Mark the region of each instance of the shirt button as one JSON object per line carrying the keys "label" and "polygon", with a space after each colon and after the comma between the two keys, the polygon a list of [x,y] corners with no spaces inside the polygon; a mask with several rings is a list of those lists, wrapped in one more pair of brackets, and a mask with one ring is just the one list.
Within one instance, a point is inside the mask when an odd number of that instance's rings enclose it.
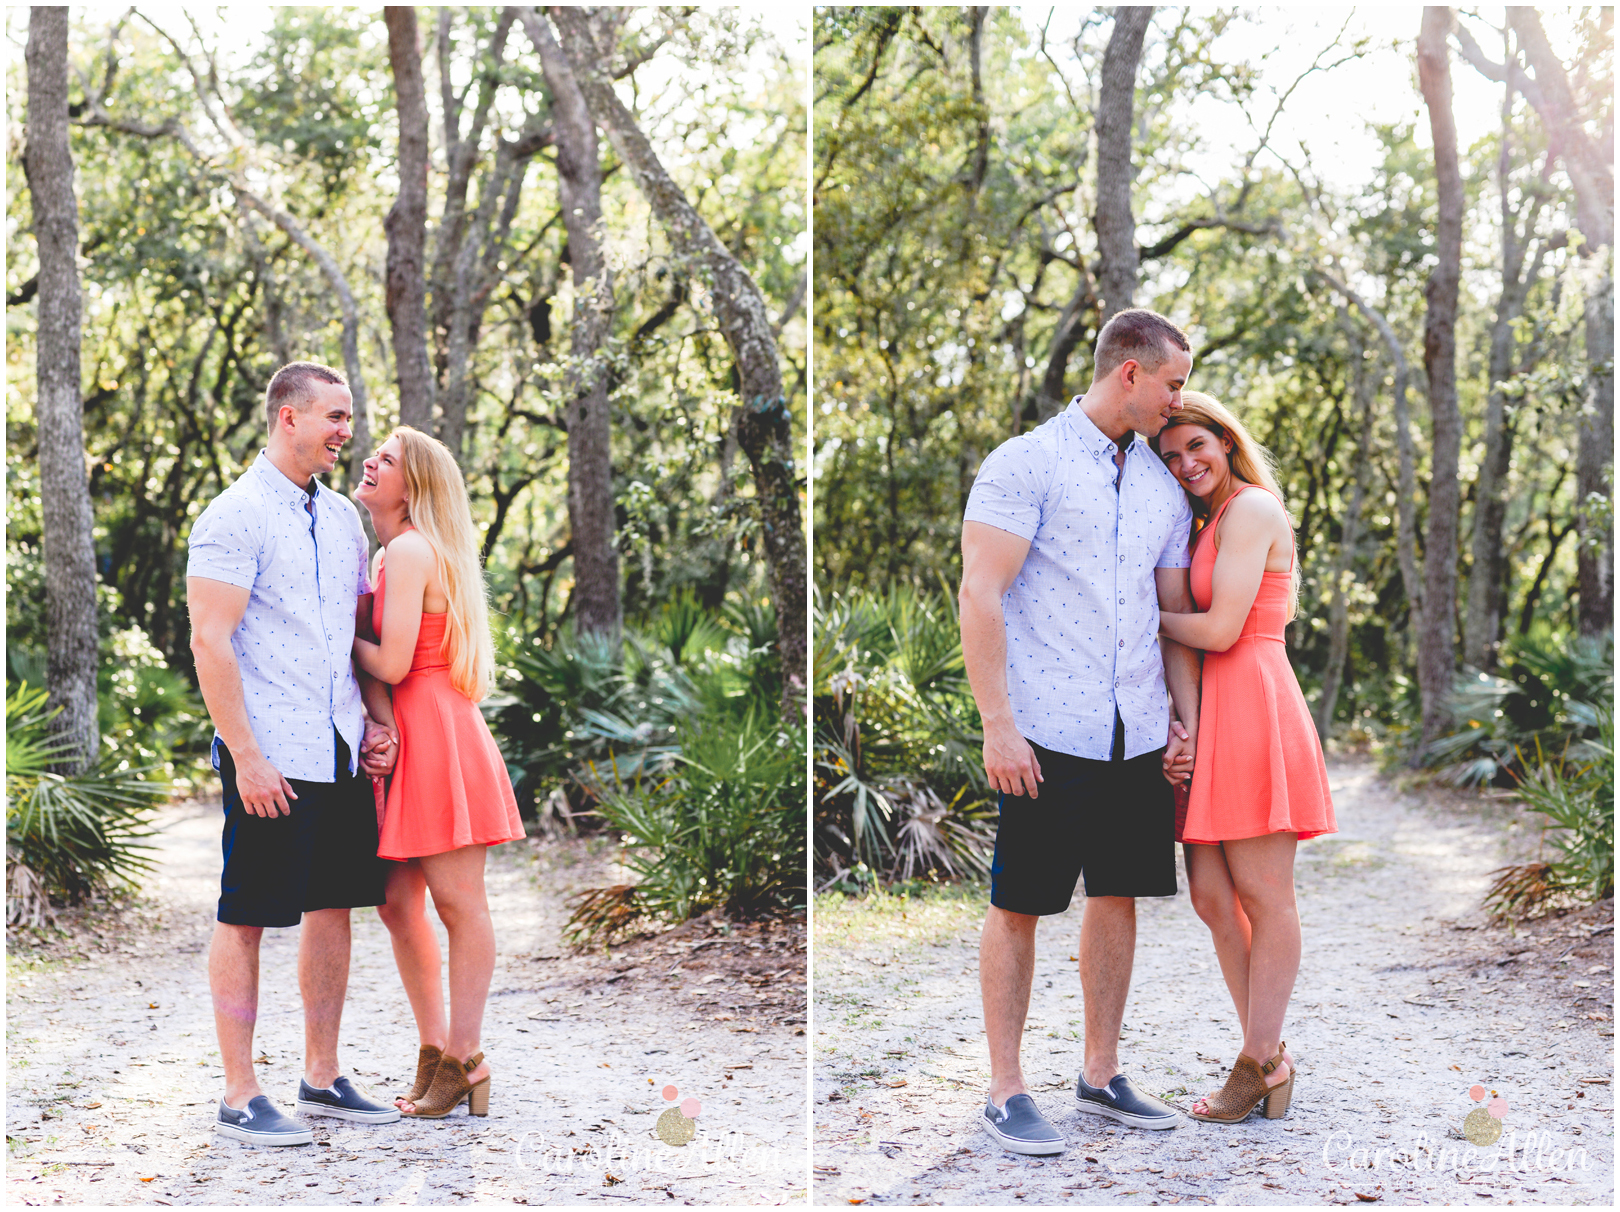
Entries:
{"label": "shirt button", "polygon": [[1119,646],[1122,650],[1125,646],[1125,643],[1122,639],[1119,643]]}

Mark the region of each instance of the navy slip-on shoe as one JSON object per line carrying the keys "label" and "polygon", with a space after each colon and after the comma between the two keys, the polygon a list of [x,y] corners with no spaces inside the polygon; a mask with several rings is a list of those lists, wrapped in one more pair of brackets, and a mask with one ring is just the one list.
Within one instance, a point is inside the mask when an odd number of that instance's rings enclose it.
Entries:
{"label": "navy slip-on shoe", "polygon": [[240,1110],[229,1107],[222,1098],[219,1105],[215,1126],[215,1133],[252,1144],[277,1146],[313,1144],[313,1132],[304,1125],[280,1111],[266,1096],[260,1095],[250,1099],[246,1107]]}
{"label": "navy slip-on shoe", "polygon": [[1061,1153],[1067,1148],[1066,1139],[1040,1112],[1031,1096],[1027,1094],[1016,1094],[1009,1097],[1003,1107],[998,1108],[988,1099],[982,1114],[987,1131],[1008,1151],[1028,1155],[1049,1155]]}
{"label": "navy slip-on shoe", "polygon": [[301,1079],[295,1108],[302,1114],[327,1116],[354,1122],[376,1124],[396,1122],[402,1117],[397,1106],[378,1103],[363,1095],[347,1077],[339,1076],[329,1089],[318,1089]]}
{"label": "navy slip-on shoe", "polygon": [[1183,1121],[1182,1116],[1173,1108],[1161,1100],[1137,1091],[1123,1074],[1118,1075],[1101,1088],[1089,1086],[1082,1071],[1077,1080],[1076,1099],[1080,1110],[1109,1117],[1130,1126],[1149,1129],[1168,1129],[1178,1127]]}

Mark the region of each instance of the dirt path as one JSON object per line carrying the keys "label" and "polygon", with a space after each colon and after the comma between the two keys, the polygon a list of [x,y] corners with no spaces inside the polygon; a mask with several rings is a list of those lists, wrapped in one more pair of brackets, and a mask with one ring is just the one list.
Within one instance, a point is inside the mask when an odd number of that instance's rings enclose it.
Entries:
{"label": "dirt path", "polygon": [[[983,896],[858,903],[823,897],[816,906],[814,1190],[816,1203],[1076,1204],[1117,1203],[1319,1204],[1360,1202],[1614,1204],[1612,902],[1514,932],[1489,926],[1478,907],[1486,872],[1524,851],[1529,821],[1514,805],[1472,796],[1398,793],[1366,763],[1336,761],[1330,770],[1341,833],[1301,846],[1298,881],[1306,950],[1286,1035],[1301,1067],[1294,1107],[1287,1118],[1228,1127],[1191,1122],[1172,1132],[1133,1131],[1075,1110],[1072,1091],[1081,1058],[1079,984],[1073,961],[1082,902],[1042,926],[1024,1061],[1038,1103],[1071,1142],[1061,1159],[1030,1159],[1004,1153],[977,1125],[989,1078],[977,987],[977,943]],[[1135,974],[1121,1048],[1127,1074],[1183,1107],[1219,1085],[1242,1040],[1207,937],[1184,895],[1141,903]],[[1476,1081],[1507,1098],[1506,1134],[1494,1149],[1472,1146],[1461,1131]]]}
{"label": "dirt path", "polygon": [[[204,966],[218,882],[218,808],[204,803],[172,808],[163,819],[161,868],[141,904],[44,958],[13,947],[8,963],[7,1172],[9,1203],[147,1204],[748,1203],[803,1202],[805,1191],[805,957],[803,924],[738,928],[704,920],[604,955],[570,957],[558,943],[567,894],[608,880],[612,865],[599,843],[514,844],[493,851],[488,883],[500,949],[483,1041],[494,1071],[490,1116],[368,1127],[314,1118],[315,1146],[261,1149],[214,1136],[210,1127],[222,1084]],[[381,1097],[409,1086],[417,1040],[381,922],[370,909],[357,913],[341,1058],[360,1084]],[[302,1065],[302,1017],[296,982],[296,930],[265,933],[258,1040],[263,1085],[289,1113]],[[683,1148],[665,1145],[654,1132],[666,1083],[701,1101],[695,1139]]]}

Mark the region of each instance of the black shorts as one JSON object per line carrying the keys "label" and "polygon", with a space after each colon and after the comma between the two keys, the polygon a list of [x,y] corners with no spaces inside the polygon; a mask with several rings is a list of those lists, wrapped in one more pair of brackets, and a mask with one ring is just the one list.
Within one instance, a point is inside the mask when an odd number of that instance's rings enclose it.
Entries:
{"label": "black shorts", "polygon": [[992,871],[991,904],[1010,912],[1029,915],[1055,915],[1067,910],[1082,873],[1087,897],[1165,897],[1177,894],[1173,790],[1162,774],[1162,748],[1127,760],[1123,758],[1123,726],[1116,721],[1114,756],[1109,762],[1085,759],[1033,746],[1043,778],[1037,798],[1002,794]]}
{"label": "black shorts", "polygon": [[387,866],[379,857],[375,801],[369,776],[349,773],[349,747],[335,731],[335,782],[327,783],[288,779],[298,798],[289,802],[291,815],[264,817],[246,812],[236,788],[234,761],[222,741],[218,745],[225,817],[222,839],[224,861],[217,918],[220,923],[260,927],[298,926],[305,911],[384,905]]}

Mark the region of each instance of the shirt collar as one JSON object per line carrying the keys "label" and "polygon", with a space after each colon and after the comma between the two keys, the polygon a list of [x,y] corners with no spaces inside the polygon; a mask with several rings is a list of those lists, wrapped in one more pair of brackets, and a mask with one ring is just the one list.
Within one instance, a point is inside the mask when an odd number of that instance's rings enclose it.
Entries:
{"label": "shirt collar", "polygon": [[295,484],[269,460],[267,451],[261,449],[252,466],[252,470],[260,477],[274,497],[294,509],[304,510],[311,501],[318,498],[320,487],[318,479],[311,476],[310,488],[302,488]]}
{"label": "shirt collar", "polygon": [[[1085,447],[1099,463],[1104,458],[1112,459],[1116,451],[1116,444],[1100,430],[1082,407],[1083,396],[1076,395],[1065,410],[1074,425]],[[1128,455],[1136,443],[1136,435],[1128,430],[1123,445]]]}

